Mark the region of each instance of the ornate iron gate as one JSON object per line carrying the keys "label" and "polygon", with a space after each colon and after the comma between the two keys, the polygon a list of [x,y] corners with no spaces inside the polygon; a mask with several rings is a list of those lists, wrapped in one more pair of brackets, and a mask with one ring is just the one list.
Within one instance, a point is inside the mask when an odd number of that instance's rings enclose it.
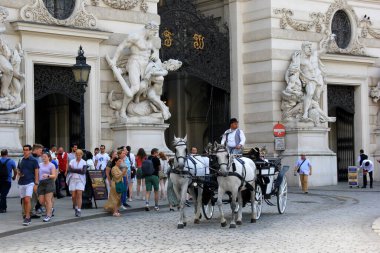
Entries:
{"label": "ornate iron gate", "polygon": [[[45,65],[34,65],[34,92],[35,100],[41,99],[48,95],[57,93],[67,97],[80,105],[80,121],[76,120],[79,117],[75,117],[76,112],[70,112],[70,131],[69,135],[70,144],[77,143],[81,148],[85,148],[84,107],[83,95],[85,91],[84,87],[75,83],[71,67],[65,67]],[[75,106],[75,103],[69,102]]]}
{"label": "ornate iron gate", "polygon": [[336,125],[337,151],[337,157],[338,181],[347,181],[347,170],[349,166],[355,165],[355,157],[354,152],[355,148],[354,139],[354,114],[355,110],[354,97],[354,87],[350,86],[332,86],[328,85],[328,96],[329,110],[335,110],[336,114]]}
{"label": "ornate iron gate", "polygon": [[161,17],[160,34],[162,41],[160,56],[163,61],[171,58],[180,60],[184,63],[178,73],[185,73],[189,75],[197,77],[208,83],[213,87],[210,100],[210,108],[207,117],[209,124],[209,141],[218,140],[228,125],[229,114],[230,72],[229,43],[229,35],[227,25],[221,23],[213,17],[207,17],[198,11],[194,0],[165,0],[160,3],[158,12]]}

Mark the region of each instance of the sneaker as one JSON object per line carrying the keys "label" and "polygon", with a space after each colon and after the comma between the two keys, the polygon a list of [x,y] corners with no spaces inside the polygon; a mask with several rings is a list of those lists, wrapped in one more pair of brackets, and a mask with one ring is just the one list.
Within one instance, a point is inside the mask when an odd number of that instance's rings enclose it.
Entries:
{"label": "sneaker", "polygon": [[144,197],[141,199],[144,201],[147,199]]}
{"label": "sneaker", "polygon": [[24,226],[29,226],[31,223],[31,218],[27,219],[29,218],[25,218],[22,224]]}
{"label": "sneaker", "polygon": [[80,217],[81,217],[81,211],[79,210],[77,210],[77,215],[75,216]]}
{"label": "sneaker", "polygon": [[120,208],[124,210],[128,210],[127,209],[124,205],[121,205]]}
{"label": "sneaker", "polygon": [[31,219],[39,219],[40,217],[40,216],[36,214],[32,214],[31,217]]}
{"label": "sneaker", "polygon": [[159,207],[156,205],[154,208],[155,211],[159,211]]}
{"label": "sneaker", "polygon": [[146,204],[145,209],[145,211],[150,211],[149,204]]}
{"label": "sneaker", "polygon": [[78,211],[79,210],[75,209],[75,216],[78,217]]}
{"label": "sneaker", "polygon": [[122,205],[127,208],[131,208],[131,206],[129,204],[125,203]]}
{"label": "sneaker", "polygon": [[128,201],[131,202],[133,201],[132,198],[129,198]]}
{"label": "sneaker", "polygon": [[52,219],[51,218],[50,216],[46,216],[43,220],[43,222],[48,222]]}
{"label": "sneaker", "polygon": [[56,209],[52,208],[52,217],[54,217],[54,214],[55,210]]}
{"label": "sneaker", "polygon": [[37,214],[41,215],[43,212],[42,208],[38,208],[36,211],[36,215]]}
{"label": "sneaker", "polygon": [[190,203],[187,199],[185,202],[185,205],[188,207],[190,207]]}

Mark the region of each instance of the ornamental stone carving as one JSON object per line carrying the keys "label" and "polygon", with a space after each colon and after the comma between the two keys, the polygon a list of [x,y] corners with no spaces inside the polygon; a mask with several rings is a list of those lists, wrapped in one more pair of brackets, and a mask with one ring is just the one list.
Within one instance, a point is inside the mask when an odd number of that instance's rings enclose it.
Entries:
{"label": "ornamental stone carving", "polygon": [[69,18],[62,20],[57,19],[52,16],[47,9],[43,1],[44,0],[34,0],[33,4],[29,4],[25,6],[21,9],[20,14],[22,20],[27,21],[55,25],[69,26],[81,28],[91,29],[95,29],[97,25],[97,21],[94,15],[88,13],[85,9],[85,0],[78,0],[76,4],[75,8],[72,14]]}
{"label": "ornamental stone carving", "polygon": [[361,37],[366,38],[368,37],[368,34],[372,36],[373,38],[380,39],[380,33],[375,31],[371,26],[372,26],[372,23],[369,16],[365,15],[364,15],[360,21],[361,35]]}
{"label": "ornamental stone carving", "polygon": [[376,103],[379,101],[380,97],[380,81],[378,82],[376,87],[372,87],[370,91],[370,96],[375,104]]}
{"label": "ornamental stone carving", "polygon": [[[285,78],[287,85],[286,89],[282,92],[282,104],[281,106],[283,122],[312,122],[314,126],[318,126],[326,122],[334,122],[335,118],[328,117],[325,112],[321,109],[319,104],[322,92],[325,88],[326,84],[325,85],[323,66],[319,58],[319,54],[323,53],[327,50],[325,49],[319,51],[313,50],[311,42],[305,41],[302,45],[302,50],[295,52],[292,57],[291,63],[285,75]],[[334,42],[334,37],[332,36],[330,40],[330,43]]]}
{"label": "ornamental stone carving", "polygon": [[[325,48],[328,43],[327,53],[334,53],[355,55],[362,56],[366,54],[364,45],[359,41],[360,36],[359,27],[359,21],[357,16],[355,12],[352,7],[348,5],[346,0],[335,0],[329,7],[326,13],[324,14],[320,12],[314,12],[310,14],[311,21],[307,22],[298,22],[291,18],[293,15],[293,11],[285,8],[281,9],[275,9],[274,13],[281,16],[280,23],[280,27],[285,30],[288,25],[294,29],[298,31],[311,31],[313,27],[315,27],[315,31],[323,34],[323,38],[320,42],[320,48]],[[339,11],[344,11],[347,15],[352,23],[351,25],[353,37],[352,35],[351,40],[346,48],[341,48],[334,42],[330,43],[329,39],[333,33],[332,32],[332,23],[335,13]],[[361,25],[366,27],[366,24]]]}
{"label": "ornamental stone carving", "polygon": [[[117,48],[112,59],[106,54],[106,59],[116,78],[122,87],[123,93],[123,99],[113,101],[113,91],[110,92],[108,98],[111,108],[115,110],[118,120],[122,122],[151,123],[161,123],[171,117],[168,107],[159,99],[162,94],[163,81],[168,72],[177,70],[182,66],[182,62],[171,59],[162,63],[158,56],[159,45],[156,43],[159,26],[152,21],[145,26],[144,32],[129,35]],[[125,50],[129,53],[126,55],[122,54]]]}
{"label": "ornamental stone carving", "polygon": [[[11,50],[5,41],[0,37],[0,114],[16,112],[24,108],[26,105],[21,103],[21,92],[24,86],[24,75],[21,71],[21,64],[23,56],[23,52],[19,43],[15,49]],[[0,7],[0,36],[6,29],[4,23],[9,14],[5,8]]]}
{"label": "ornamental stone carving", "polygon": [[274,13],[282,16],[280,20],[280,27],[285,30],[288,25],[294,29],[298,31],[310,31],[314,26],[316,32],[321,33],[322,31],[322,25],[325,17],[323,13],[319,12],[314,12],[310,14],[311,21],[305,23],[296,21],[292,18],[290,17],[294,15],[294,13],[292,10],[284,8],[280,9],[274,9]]}
{"label": "ornamental stone carving", "polygon": [[[145,0],[103,0],[104,3],[109,6],[116,9],[125,10],[129,10],[135,8],[141,1],[140,6],[140,10],[144,12],[147,12],[148,8],[148,6]],[[91,0],[92,5],[97,6],[99,5],[99,1],[101,0]]]}

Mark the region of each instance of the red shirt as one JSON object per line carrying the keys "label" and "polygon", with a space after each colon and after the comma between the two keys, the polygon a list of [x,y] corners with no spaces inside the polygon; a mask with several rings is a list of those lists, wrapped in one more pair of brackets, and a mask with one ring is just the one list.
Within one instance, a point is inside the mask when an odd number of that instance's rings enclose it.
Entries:
{"label": "red shirt", "polygon": [[68,158],[68,156],[66,152],[62,153],[64,154],[57,154],[57,158],[59,162],[59,170],[61,173],[65,173],[67,168]]}
{"label": "red shirt", "polygon": [[137,168],[141,168],[142,166],[142,162],[147,159],[146,157],[142,159],[138,156],[136,156],[136,164]]}

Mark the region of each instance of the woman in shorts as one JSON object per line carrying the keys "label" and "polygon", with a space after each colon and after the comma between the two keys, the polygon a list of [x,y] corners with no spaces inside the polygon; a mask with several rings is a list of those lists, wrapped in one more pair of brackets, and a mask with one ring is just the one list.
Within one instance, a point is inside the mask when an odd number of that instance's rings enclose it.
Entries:
{"label": "woman in shorts", "polygon": [[45,206],[46,210],[46,215],[43,221],[48,222],[51,220],[53,208],[52,203],[53,195],[55,191],[55,180],[57,176],[56,168],[54,164],[50,162],[49,155],[45,152],[41,157],[43,162],[39,164],[39,184],[37,190],[39,201],[41,205]]}
{"label": "woman in shorts", "polygon": [[75,210],[75,214],[76,218],[81,216],[82,196],[82,192],[84,191],[86,182],[86,174],[87,166],[86,161],[82,160],[83,151],[79,149],[75,153],[76,158],[70,161],[67,179],[69,187],[69,191],[71,192]]}

